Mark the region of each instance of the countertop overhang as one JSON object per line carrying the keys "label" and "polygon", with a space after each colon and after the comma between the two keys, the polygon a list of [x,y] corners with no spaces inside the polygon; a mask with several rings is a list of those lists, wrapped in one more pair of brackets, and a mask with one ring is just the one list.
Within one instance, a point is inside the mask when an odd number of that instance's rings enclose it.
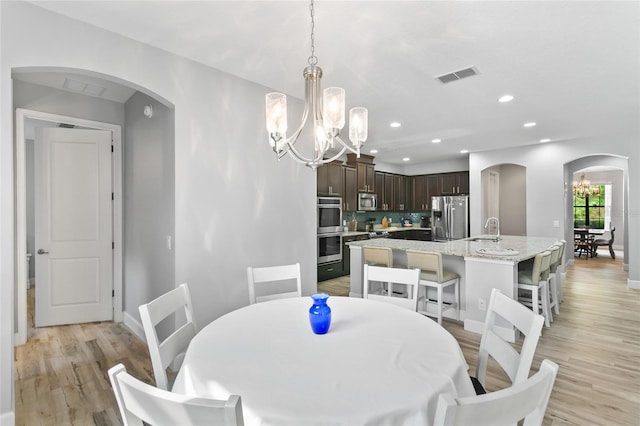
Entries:
{"label": "countertop overhang", "polygon": [[[497,242],[491,240],[492,235],[482,235],[466,239],[442,242],[389,239],[382,238],[358,241],[346,243],[350,246],[371,247],[389,247],[396,250],[414,250],[439,252],[446,255],[470,258],[480,258],[504,261],[509,261],[515,263],[528,259],[545,250],[559,240],[554,238],[546,237],[511,236],[505,235]],[[508,249],[519,252],[517,254],[501,255],[478,252],[478,249]]]}

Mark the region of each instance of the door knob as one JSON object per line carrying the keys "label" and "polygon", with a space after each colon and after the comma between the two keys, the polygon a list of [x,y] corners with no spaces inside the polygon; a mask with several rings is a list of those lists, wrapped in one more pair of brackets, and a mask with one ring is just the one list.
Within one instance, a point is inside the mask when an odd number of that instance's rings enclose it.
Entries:
{"label": "door knob", "polygon": [[47,251],[42,250],[44,249],[39,249],[37,252],[37,254],[41,255],[44,254],[49,254],[49,252]]}

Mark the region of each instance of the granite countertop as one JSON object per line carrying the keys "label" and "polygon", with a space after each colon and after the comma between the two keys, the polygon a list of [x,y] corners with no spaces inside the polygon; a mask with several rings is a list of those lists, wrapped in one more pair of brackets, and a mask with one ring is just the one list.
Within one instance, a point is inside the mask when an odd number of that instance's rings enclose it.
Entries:
{"label": "granite countertop", "polygon": [[[412,226],[412,227],[395,227],[382,228],[377,225],[374,229],[374,231],[386,231],[390,233],[394,232],[411,230],[430,231],[432,228],[425,228]],[[370,233],[366,231],[347,231],[342,233],[342,237],[358,236],[363,235],[367,235]]]}
{"label": "granite countertop", "polygon": [[482,235],[475,237],[453,241],[441,242],[388,239],[382,238],[351,242],[347,244],[355,246],[388,247],[398,250],[414,250],[433,251],[452,256],[481,258],[517,262],[531,258],[550,247],[558,239],[547,237],[507,236],[502,236],[499,242],[487,240],[471,241],[475,238],[491,238],[495,236]]}

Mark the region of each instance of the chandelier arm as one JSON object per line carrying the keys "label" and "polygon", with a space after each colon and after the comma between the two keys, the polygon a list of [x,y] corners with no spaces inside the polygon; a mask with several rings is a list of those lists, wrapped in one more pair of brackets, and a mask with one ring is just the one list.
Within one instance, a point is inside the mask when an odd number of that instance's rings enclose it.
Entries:
{"label": "chandelier arm", "polygon": [[318,164],[324,164],[329,163],[336,160],[345,153],[346,150],[349,149],[346,145],[343,145],[342,149],[335,155],[333,157],[325,159],[324,159]]}

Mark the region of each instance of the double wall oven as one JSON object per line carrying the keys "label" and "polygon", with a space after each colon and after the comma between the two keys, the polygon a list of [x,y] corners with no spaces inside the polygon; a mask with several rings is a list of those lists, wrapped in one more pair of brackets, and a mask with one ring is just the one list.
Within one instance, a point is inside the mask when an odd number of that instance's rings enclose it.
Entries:
{"label": "double wall oven", "polygon": [[317,202],[317,248],[318,264],[338,261],[342,261],[342,199],[339,197],[318,197]]}

